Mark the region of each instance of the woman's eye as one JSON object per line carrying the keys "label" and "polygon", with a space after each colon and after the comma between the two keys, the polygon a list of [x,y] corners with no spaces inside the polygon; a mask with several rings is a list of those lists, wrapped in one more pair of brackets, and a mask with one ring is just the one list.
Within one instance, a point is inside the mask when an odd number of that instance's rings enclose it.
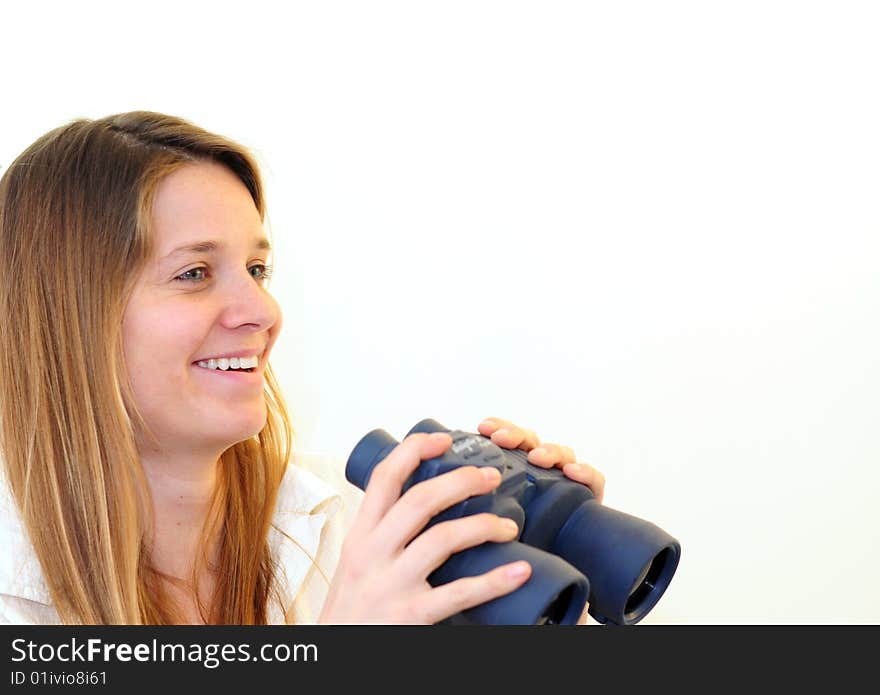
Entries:
{"label": "woman's eye", "polygon": [[175,278],[176,280],[189,281],[198,281],[204,278],[203,276],[197,277],[192,276],[191,274],[200,272],[203,274],[206,268],[202,267],[196,267],[184,272],[180,275]]}
{"label": "woman's eye", "polygon": [[256,264],[249,269],[252,271],[256,268],[261,269],[258,276],[253,276],[257,279],[261,280],[265,280],[271,277],[272,271],[272,266],[267,265],[263,264]]}

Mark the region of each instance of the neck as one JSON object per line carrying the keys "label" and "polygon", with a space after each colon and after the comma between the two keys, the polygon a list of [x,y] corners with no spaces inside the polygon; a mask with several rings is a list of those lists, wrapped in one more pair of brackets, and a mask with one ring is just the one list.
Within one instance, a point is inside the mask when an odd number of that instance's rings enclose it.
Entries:
{"label": "neck", "polygon": [[[157,571],[189,581],[198,558],[199,544],[204,524],[208,515],[217,484],[220,452],[210,452],[141,450],[141,462],[151,493],[154,516],[151,561]],[[216,540],[206,549],[211,558],[216,548]]]}

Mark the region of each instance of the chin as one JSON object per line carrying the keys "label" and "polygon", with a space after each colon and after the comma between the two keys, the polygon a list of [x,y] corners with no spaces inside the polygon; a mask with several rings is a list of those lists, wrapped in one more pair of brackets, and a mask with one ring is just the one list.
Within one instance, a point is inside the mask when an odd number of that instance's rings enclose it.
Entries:
{"label": "chin", "polygon": [[263,417],[260,421],[253,421],[247,424],[242,423],[242,426],[237,428],[233,431],[227,429],[222,435],[229,438],[238,437],[230,445],[249,439],[258,435],[265,426],[267,418]]}
{"label": "chin", "polygon": [[260,417],[255,416],[248,418],[243,417],[235,422],[225,422],[224,425],[213,430],[211,438],[218,442],[225,449],[238,443],[252,438],[259,434],[265,426],[266,422],[265,410]]}

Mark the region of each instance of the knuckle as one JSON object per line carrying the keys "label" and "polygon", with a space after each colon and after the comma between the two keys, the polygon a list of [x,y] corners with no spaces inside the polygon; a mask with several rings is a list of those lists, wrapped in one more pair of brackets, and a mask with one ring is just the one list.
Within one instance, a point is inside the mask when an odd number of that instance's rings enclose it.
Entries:
{"label": "knuckle", "polygon": [[505,570],[501,568],[498,568],[490,573],[490,580],[489,584],[491,588],[492,595],[496,596],[507,593],[511,590],[510,581]]}
{"label": "knuckle", "polygon": [[431,543],[446,548],[454,546],[458,535],[456,532],[452,522],[442,522],[431,527],[425,533]]}
{"label": "knuckle", "polygon": [[464,479],[463,484],[467,486],[468,489],[475,486],[481,486],[485,480],[483,473],[479,467],[475,466],[467,466],[461,469],[461,474]]}
{"label": "knuckle", "polygon": [[470,517],[477,528],[476,529],[481,536],[489,536],[494,534],[501,524],[501,517],[493,513],[485,512]]}
{"label": "knuckle", "polygon": [[368,487],[384,487],[391,479],[391,472],[386,459],[375,466],[368,482]]}
{"label": "knuckle", "polygon": [[464,465],[448,473],[448,481],[455,489],[456,493],[464,493],[469,492],[475,487],[483,485],[484,479],[479,467],[471,465]]}
{"label": "knuckle", "polygon": [[457,552],[462,549],[472,546],[494,536],[499,526],[498,516],[490,513],[481,513],[455,520],[447,521],[435,525],[425,532],[430,543],[438,546],[449,552]]}
{"label": "knuckle", "polygon": [[548,450],[549,460],[547,460],[540,458],[529,459],[529,462],[533,465],[543,468],[552,468],[554,465],[555,454],[552,450]]}
{"label": "knuckle", "polygon": [[410,488],[403,496],[402,500],[417,509],[432,511],[436,513],[441,510],[435,510],[438,504],[436,495],[431,486],[424,483],[420,483]]}
{"label": "knuckle", "polygon": [[343,540],[340,551],[340,556],[345,557],[349,559],[353,559],[358,557],[362,551],[364,544],[363,534],[357,532],[358,528],[352,528]]}
{"label": "knuckle", "polygon": [[352,582],[359,582],[365,579],[368,572],[368,563],[365,563],[361,557],[359,551],[351,546],[343,546],[341,557],[345,558],[340,561],[343,570],[343,574]]}
{"label": "knuckle", "polygon": [[427,438],[428,435],[426,433],[418,432],[416,433],[411,433],[405,437],[401,444],[406,444],[407,447],[417,447],[421,441]]}
{"label": "knuckle", "polygon": [[420,517],[426,521],[444,511],[450,504],[443,493],[443,487],[438,486],[432,479],[418,484],[409,489],[402,498],[406,504],[418,512]]}
{"label": "knuckle", "polygon": [[404,602],[401,608],[403,621],[401,622],[412,624],[426,624],[431,622],[426,605],[416,597],[412,597]]}
{"label": "knuckle", "polygon": [[356,547],[351,534],[349,534],[345,539],[342,544],[340,552],[340,557],[346,557],[351,555],[355,552],[354,548]]}
{"label": "knuckle", "polygon": [[395,455],[396,449],[392,452],[376,465],[371,476],[371,481],[376,479],[382,482],[387,482],[396,478],[399,465],[398,456]]}
{"label": "knuckle", "polygon": [[462,578],[448,585],[449,598],[454,607],[462,608],[463,607],[473,605],[474,587],[475,580],[472,578]]}
{"label": "knuckle", "polygon": [[489,572],[484,575],[484,581],[481,592],[482,594],[481,599],[485,601],[498,596],[502,595],[510,590],[509,582],[506,579],[504,572],[498,568]]}

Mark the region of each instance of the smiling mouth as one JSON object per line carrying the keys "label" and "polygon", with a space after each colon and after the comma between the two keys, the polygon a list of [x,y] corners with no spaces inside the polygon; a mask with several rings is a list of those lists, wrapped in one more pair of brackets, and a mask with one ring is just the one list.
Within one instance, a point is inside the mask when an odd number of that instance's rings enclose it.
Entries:
{"label": "smiling mouth", "polygon": [[218,367],[214,368],[203,366],[197,362],[192,365],[209,372],[230,373],[252,373],[258,370],[256,367],[244,368],[235,368],[229,367],[225,370]]}

